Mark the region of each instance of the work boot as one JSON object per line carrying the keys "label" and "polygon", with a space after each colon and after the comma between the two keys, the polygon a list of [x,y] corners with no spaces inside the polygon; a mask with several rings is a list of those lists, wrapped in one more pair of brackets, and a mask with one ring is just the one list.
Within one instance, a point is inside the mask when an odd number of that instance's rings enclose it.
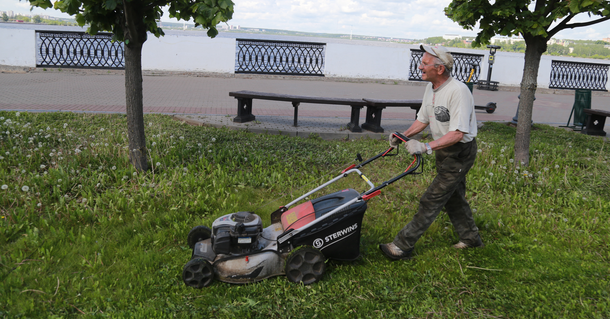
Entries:
{"label": "work boot", "polygon": [[478,235],[477,238],[477,240],[475,244],[467,244],[461,241],[460,241],[456,244],[452,246],[453,248],[457,249],[476,248],[480,248],[484,247],[484,243],[482,241],[480,237],[480,235]]}
{"label": "work boot", "polygon": [[398,247],[392,242],[391,243],[385,244],[380,244],[379,247],[384,254],[389,258],[393,260],[406,260],[411,258],[413,249],[410,249],[406,251],[404,251]]}

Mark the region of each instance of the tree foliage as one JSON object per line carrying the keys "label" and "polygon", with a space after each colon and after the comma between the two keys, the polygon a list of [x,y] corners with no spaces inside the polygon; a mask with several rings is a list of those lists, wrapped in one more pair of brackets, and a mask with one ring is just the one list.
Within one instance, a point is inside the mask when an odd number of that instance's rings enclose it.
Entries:
{"label": "tree foliage", "polygon": [[164,35],[163,29],[158,27],[156,21],[160,19],[163,14],[162,8],[168,5],[171,18],[188,21],[192,19],[196,25],[208,29],[208,36],[215,37],[218,33],[216,27],[219,23],[229,21],[232,17],[234,3],[230,0],[161,0],[157,1],[151,0],[59,0],[52,4],[50,0],[30,0],[30,5],[46,9],[53,8],[74,16],[80,26],[89,25],[88,33],[95,34],[100,31],[107,31],[112,32],[118,41],[130,40],[126,35],[126,9],[133,9],[142,19],[147,31],[158,37]]}
{"label": "tree foliage", "polygon": [[[495,1],[481,0],[453,0],[445,10],[446,15],[463,27],[470,30],[477,26],[481,29],[473,42],[474,47],[489,43],[491,38],[496,35],[510,36],[517,35],[532,37],[541,37],[547,40],[563,29],[587,26],[604,21],[610,18],[610,2],[599,0],[499,0]],[[570,23],[578,14],[587,14],[596,18],[586,22]]]}

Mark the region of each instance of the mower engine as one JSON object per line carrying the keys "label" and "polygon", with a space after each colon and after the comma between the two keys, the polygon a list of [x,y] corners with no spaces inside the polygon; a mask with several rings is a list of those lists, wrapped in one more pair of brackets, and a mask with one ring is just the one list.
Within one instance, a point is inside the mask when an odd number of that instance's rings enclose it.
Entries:
{"label": "mower engine", "polygon": [[215,254],[243,254],[252,252],[258,250],[259,237],[263,230],[261,218],[257,215],[250,212],[241,211],[236,213],[225,215],[215,220],[212,225],[212,240],[213,250]]}

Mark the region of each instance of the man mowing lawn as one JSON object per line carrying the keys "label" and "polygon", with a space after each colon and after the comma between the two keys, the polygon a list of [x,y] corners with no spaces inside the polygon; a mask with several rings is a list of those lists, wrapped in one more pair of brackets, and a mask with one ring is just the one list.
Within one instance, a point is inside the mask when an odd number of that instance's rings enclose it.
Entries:
{"label": "man mowing lawn", "polygon": [[[417,115],[417,119],[403,134],[408,137],[414,136],[429,125],[434,141],[425,144],[413,139],[409,140],[405,146],[410,154],[431,154],[435,150],[437,175],[421,198],[418,210],[411,221],[397,234],[393,242],[386,244],[381,244],[380,248],[387,257],[393,260],[409,259],[417,241],[433,222],[444,207],[460,239],[453,247],[459,249],[484,246],[473,218],[471,209],[465,198],[466,175],[474,163],[477,152],[476,136],[477,128],[473,96],[467,86],[450,75],[454,62],[452,56],[444,47],[438,46],[431,47],[422,45],[421,49],[425,51],[419,68],[422,72],[422,79],[429,82],[425,90],[421,108]],[[391,147],[398,147],[398,140],[390,136]]]}

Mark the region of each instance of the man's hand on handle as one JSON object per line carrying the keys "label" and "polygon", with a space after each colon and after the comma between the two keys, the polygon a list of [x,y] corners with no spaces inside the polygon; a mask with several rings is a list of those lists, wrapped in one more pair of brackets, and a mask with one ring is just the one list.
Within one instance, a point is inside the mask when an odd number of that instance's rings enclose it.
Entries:
{"label": "man's hand on handle", "polygon": [[411,139],[405,145],[408,151],[411,155],[420,154],[426,154],[427,152],[427,148],[425,144],[413,139]]}
{"label": "man's hand on handle", "polygon": [[399,138],[391,134],[389,137],[389,141],[390,147],[396,148],[398,147],[400,142]]}

